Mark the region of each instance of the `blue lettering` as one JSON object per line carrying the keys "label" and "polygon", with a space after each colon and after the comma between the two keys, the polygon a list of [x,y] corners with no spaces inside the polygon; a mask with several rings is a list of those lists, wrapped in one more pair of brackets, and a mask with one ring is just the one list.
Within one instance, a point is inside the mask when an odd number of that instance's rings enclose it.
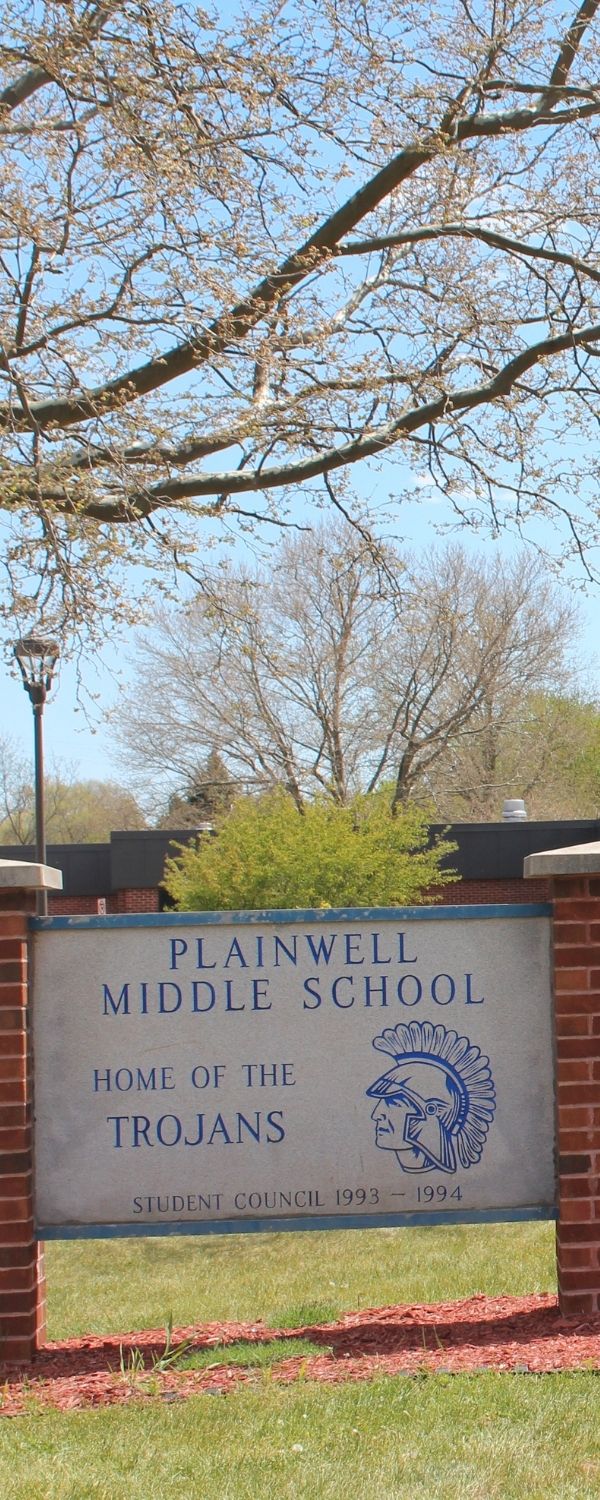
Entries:
{"label": "blue lettering", "polygon": [[258,1002],[266,997],[266,991],[269,983],[269,979],[261,980],[255,978],[252,982],[253,988],[252,1010],[257,1011],[266,1011],[272,1009],[271,1002],[262,1005]]}
{"label": "blue lettering", "polygon": [[371,1008],[371,995],[381,995],[380,1005],[383,1008],[387,1006],[387,976],[382,976],[380,984],[375,984],[372,979],[368,974],[365,978],[365,989],[366,993],[365,1004],[365,1008]]}
{"label": "blue lettering", "polygon": [[203,949],[204,941],[205,941],[203,937],[196,938],[197,948],[197,962],[196,966],[198,970],[205,969],[214,969],[216,966],[216,960],[211,963],[205,962]]}
{"label": "blue lettering", "polygon": [[122,987],[120,994],[117,1000],[115,1001],[107,984],[103,984],[104,1006],[104,1015],[109,1015],[108,1006],[112,1007],[112,1011],[115,1015],[122,1009],[122,1014],[129,1014],[129,983],[125,983]]}
{"label": "blue lettering", "polygon": [[115,1134],[114,1147],[118,1149],[122,1148],[121,1131],[121,1125],[129,1121],[130,1116],[118,1116],[114,1117],[107,1117],[107,1123],[115,1123]]}
{"label": "blue lettering", "polygon": [[[441,973],[435,976],[432,981],[431,988],[432,999],[439,1005],[446,1005],[450,1003],[454,1000],[456,992],[456,985],[454,979],[448,974]],[[438,992],[439,981],[446,981],[448,988],[448,993],[444,999]]]}
{"label": "blue lettering", "polygon": [[354,999],[353,995],[346,1003],[338,999],[338,987],[344,983],[348,983],[351,989],[353,988],[353,976],[347,975],[340,975],[332,982],[332,999],[334,1004],[339,1008],[351,1008],[354,1004]]}
{"label": "blue lettering", "polygon": [[473,998],[472,991],[472,973],[465,973],[466,987],[466,993],[465,1004],[482,1004],[485,1000],[485,996],[477,1000]]}
{"label": "blue lettering", "polygon": [[[157,1137],[160,1144],[170,1147],[178,1144],[182,1134],[182,1129],[181,1122],[178,1117],[172,1114],[166,1114],[158,1119],[156,1129]],[[165,1138],[165,1128],[168,1122],[173,1122],[174,1126],[173,1139]]]}
{"label": "blue lettering", "polygon": [[245,1004],[243,1001],[241,1005],[234,1006],[232,994],[232,980],[226,980],[225,983],[226,1001],[225,1010],[231,1012],[239,1012],[245,1010]]}
{"label": "blue lettering", "polygon": [[283,952],[288,959],[295,965],[297,962],[297,938],[295,935],[292,939],[293,949],[288,948],[281,938],[275,935],[274,944],[274,958],[275,966],[279,967],[279,951]]}
{"label": "blue lettering", "polygon": [[[214,986],[208,981],[193,981],[192,987],[193,995],[193,1003],[192,1008],[194,1013],[204,1013],[210,1011],[214,1006],[216,1002],[216,992]],[[208,991],[208,1004],[202,1006],[199,1002],[199,992],[202,988]]]}
{"label": "blue lettering", "polygon": [[285,1130],[282,1123],[283,1119],[283,1115],[282,1111],[270,1111],[267,1115],[267,1123],[273,1130],[277,1132],[274,1136],[267,1134],[266,1139],[270,1144],[279,1142],[285,1138]]}
{"label": "blue lettering", "polygon": [[196,1146],[202,1143],[204,1130],[204,1118],[203,1114],[197,1113],[197,1127],[198,1133],[196,1139],[192,1140],[186,1135],[184,1139],[184,1144],[187,1146]]}
{"label": "blue lettering", "polygon": [[[422,985],[417,975],[410,974],[402,977],[398,983],[397,990],[398,998],[403,1005],[407,1006],[414,1006],[421,1000],[422,994]],[[406,984],[414,983],[415,988],[414,999],[406,998],[404,991]]]}
{"label": "blue lettering", "polygon": [[176,970],[178,966],[177,959],[187,953],[188,949],[188,943],[183,939],[175,938],[170,940],[171,961],[169,966],[171,970]]}
{"label": "blue lettering", "polygon": [[364,957],[353,957],[356,951],[355,944],[360,944],[363,936],[359,933],[345,933],[345,952],[347,964],[361,965],[364,964]]}
{"label": "blue lettering", "polygon": [[[182,993],[180,988],[174,981],[161,981],[158,986],[159,998],[159,1014],[169,1014],[177,1012],[180,1008],[182,1003]],[[167,991],[174,991],[174,1005],[167,1005]]]}
{"label": "blue lettering", "polygon": [[157,1072],[156,1068],[151,1068],[148,1074],[144,1075],[143,1070],[138,1067],[136,1071],[137,1087],[137,1091],[160,1090],[169,1090],[175,1088],[175,1083],[172,1077],[174,1069],[170,1066],[165,1066]]}
{"label": "blue lettering", "polygon": [[379,939],[381,934],[375,931],[372,935],[373,953],[373,962],[376,964],[387,964],[391,963],[391,956],[385,957],[380,957],[379,952]]}
{"label": "blue lettering", "polygon": [[150,1121],[148,1117],[135,1115],[132,1117],[133,1133],[133,1140],[132,1144],[134,1148],[139,1148],[141,1144],[140,1137],[143,1139],[145,1144],[151,1147],[154,1145],[148,1138],[148,1133],[150,1129]]}
{"label": "blue lettering", "polygon": [[237,1113],[237,1143],[242,1145],[242,1128],[245,1127],[251,1137],[258,1143],[260,1143],[260,1124],[261,1116],[259,1110],[255,1114],[255,1122],[254,1127],[250,1122],[243,1114]]}
{"label": "blue lettering", "polygon": [[225,1071],[227,1065],[221,1064],[217,1064],[212,1066],[212,1075],[210,1069],[203,1065],[196,1065],[193,1069],[191,1075],[192,1087],[199,1089],[204,1089],[212,1084],[216,1088],[220,1087]]}
{"label": "blue lettering", "polygon": [[329,947],[327,947],[327,939],[323,936],[320,937],[317,944],[313,939],[313,935],[307,934],[307,942],[312,956],[317,964],[319,964],[322,956],[325,963],[329,963],[336,939],[336,934],[332,934],[329,941]]}
{"label": "blue lettering", "polygon": [[109,1092],[114,1089],[120,1092],[135,1090],[139,1092],[148,1091],[170,1090],[175,1088],[172,1066],[168,1065],[159,1069],[152,1067],[146,1075],[140,1067],[135,1070],[124,1067],[118,1068],[113,1074],[110,1068],[103,1072],[95,1068],[93,1074],[93,1086],[94,1092],[99,1092],[102,1088]]}
{"label": "blue lettering", "polygon": [[405,955],[405,942],[406,934],[403,932],[399,932],[398,934],[399,946],[399,951],[398,962],[403,963],[415,963],[418,961],[416,955],[412,958]]}
{"label": "blue lettering", "polygon": [[227,968],[229,966],[230,960],[234,957],[239,960],[241,967],[246,968],[248,966],[237,938],[233,938],[225,962],[224,967]]}
{"label": "blue lettering", "polygon": [[208,1140],[207,1144],[212,1144],[217,1134],[221,1136],[225,1144],[231,1144],[232,1140],[227,1130],[225,1123],[221,1114],[217,1114],[215,1121]]}
{"label": "blue lettering", "polygon": [[192,1071],[191,1078],[192,1086],[196,1088],[203,1089],[209,1085],[210,1080],[210,1076],[208,1068],[198,1065]]}
{"label": "blue lettering", "polygon": [[318,988],[318,977],[305,979],[303,988],[315,1001],[314,1005],[308,1004],[305,999],[303,1003],[303,1009],[313,1010],[319,1007],[322,1002],[322,998]]}
{"label": "blue lettering", "polygon": [[114,1080],[116,1091],[127,1091],[131,1089],[133,1085],[133,1075],[132,1071],[126,1068],[121,1068],[116,1071]]}

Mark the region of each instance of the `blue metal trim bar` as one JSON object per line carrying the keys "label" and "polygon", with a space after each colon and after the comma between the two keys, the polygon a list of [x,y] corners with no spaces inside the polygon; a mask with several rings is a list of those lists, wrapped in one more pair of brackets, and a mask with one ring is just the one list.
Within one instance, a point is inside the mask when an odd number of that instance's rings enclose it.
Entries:
{"label": "blue metal trim bar", "polygon": [[136,1237],[215,1235],[250,1233],[268,1233],[375,1228],[437,1226],[445,1224],[479,1224],[552,1220],[557,1217],[554,1204],[520,1207],[476,1210],[368,1215],[324,1215],[320,1217],[291,1218],[239,1219],[204,1221],[167,1221],[163,1223],[140,1223],[38,1226],[35,1237],[39,1240],[104,1239]]}
{"label": "blue metal trim bar", "polygon": [[548,903],[513,903],[438,907],[318,909],[312,910],[270,909],[250,911],[149,913],[105,916],[61,916],[45,918],[29,918],[32,931],[71,931],[180,926],[288,924],[370,921],[386,922],[477,920],[550,917],[553,907]]}

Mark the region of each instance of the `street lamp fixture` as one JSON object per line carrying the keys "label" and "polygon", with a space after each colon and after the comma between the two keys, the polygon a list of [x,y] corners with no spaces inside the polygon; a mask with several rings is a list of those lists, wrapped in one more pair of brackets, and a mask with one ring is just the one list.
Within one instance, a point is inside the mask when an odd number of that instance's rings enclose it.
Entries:
{"label": "street lamp fixture", "polygon": [[[44,806],[44,774],[42,718],[44,706],[51,686],[59,655],[59,645],[54,641],[32,635],[23,638],[14,644],[14,654],[20,670],[23,683],[33,707],[34,725],[35,824],[36,828],[36,862],[42,865],[46,863],[45,819]],[[47,915],[47,892],[39,891],[37,902],[38,915]]]}

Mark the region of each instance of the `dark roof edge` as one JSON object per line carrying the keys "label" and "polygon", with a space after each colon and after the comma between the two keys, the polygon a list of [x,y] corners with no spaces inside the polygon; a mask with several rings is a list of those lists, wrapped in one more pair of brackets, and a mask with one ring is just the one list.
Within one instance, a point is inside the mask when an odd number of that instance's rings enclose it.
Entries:
{"label": "dark roof edge", "polygon": [[[108,843],[78,844],[49,844],[45,863],[62,871],[65,896],[106,896],[123,889],[157,888],[163,877],[165,860],[173,845],[187,843],[196,836],[196,830],[189,829],[114,831]],[[523,862],[529,854],[600,840],[600,820],[579,820],[559,821],[431,824],[431,837],[441,834],[456,845],[456,851],[445,860],[446,866],[455,869],[463,880],[523,878]],[[36,856],[32,846],[0,846],[0,858],[29,861]]]}

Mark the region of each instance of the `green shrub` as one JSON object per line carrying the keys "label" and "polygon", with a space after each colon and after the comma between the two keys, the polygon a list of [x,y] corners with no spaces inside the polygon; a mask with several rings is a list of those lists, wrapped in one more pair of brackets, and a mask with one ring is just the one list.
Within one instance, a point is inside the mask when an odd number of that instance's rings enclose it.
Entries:
{"label": "green shrub", "polygon": [[356,797],[349,806],[341,807],[324,799],[308,803],[300,816],[291,797],[281,790],[257,798],[239,797],[215,837],[185,849],[167,865],[164,885],[177,907],[189,910],[395,906],[422,903],[430,886],[440,886],[457,877],[451,872],[440,870],[440,860],[455,846],[439,840],[430,848],[426,813],[410,805],[391,816],[388,795],[383,791]]}

